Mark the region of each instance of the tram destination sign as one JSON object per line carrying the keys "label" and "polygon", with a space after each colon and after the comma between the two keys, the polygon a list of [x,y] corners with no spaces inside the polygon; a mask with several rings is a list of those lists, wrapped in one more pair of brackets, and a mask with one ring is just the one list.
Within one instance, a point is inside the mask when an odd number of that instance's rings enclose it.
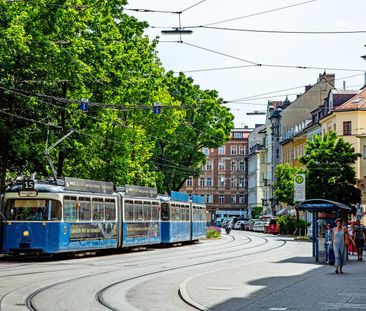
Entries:
{"label": "tram destination sign", "polygon": [[130,196],[134,196],[151,198],[155,198],[157,195],[157,189],[155,188],[150,187],[146,187],[131,185],[125,185],[125,189],[126,195]]}
{"label": "tram destination sign", "polygon": [[114,184],[111,182],[107,182],[91,180],[75,178],[67,177],[65,177],[65,189],[68,190],[76,191],[91,192],[95,193],[112,194],[114,191]]}

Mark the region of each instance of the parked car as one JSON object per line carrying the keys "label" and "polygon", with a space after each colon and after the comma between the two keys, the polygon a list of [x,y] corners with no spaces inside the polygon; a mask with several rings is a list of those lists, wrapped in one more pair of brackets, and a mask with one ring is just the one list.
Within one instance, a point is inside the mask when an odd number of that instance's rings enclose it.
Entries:
{"label": "parked car", "polygon": [[255,222],[259,221],[259,219],[253,219],[249,220],[247,227],[247,229],[245,230],[253,231],[253,229]]}
{"label": "parked car", "polygon": [[253,231],[258,232],[264,232],[265,224],[267,224],[263,221],[256,221],[253,226]]}
{"label": "parked car", "polygon": [[234,225],[234,229],[243,230],[244,230],[245,223],[248,221],[244,220],[238,220]]}
{"label": "parked car", "polygon": [[274,235],[279,234],[279,227],[275,218],[272,218],[269,223],[267,227],[267,233],[274,234]]}

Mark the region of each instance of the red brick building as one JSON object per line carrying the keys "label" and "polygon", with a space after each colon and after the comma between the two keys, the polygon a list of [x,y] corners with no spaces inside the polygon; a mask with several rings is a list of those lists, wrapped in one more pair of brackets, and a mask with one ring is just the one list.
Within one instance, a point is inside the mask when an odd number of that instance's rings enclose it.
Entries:
{"label": "red brick building", "polygon": [[211,215],[211,221],[216,218],[215,214],[219,214],[223,216],[246,215],[247,211],[248,195],[247,189],[248,183],[247,166],[248,168],[248,137],[252,130],[247,127],[243,128],[237,128],[232,130],[230,140],[224,145],[216,149],[212,148],[204,148],[203,151],[207,157],[207,161],[203,168],[203,171],[199,178],[188,178],[181,190],[190,193],[198,194],[205,197],[207,209]]}

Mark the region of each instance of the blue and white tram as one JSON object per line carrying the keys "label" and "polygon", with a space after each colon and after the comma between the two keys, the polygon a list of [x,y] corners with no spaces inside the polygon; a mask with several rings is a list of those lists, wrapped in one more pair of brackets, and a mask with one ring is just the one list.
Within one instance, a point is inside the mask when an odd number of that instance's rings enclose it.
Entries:
{"label": "blue and white tram", "polygon": [[192,241],[198,241],[198,240],[206,237],[206,222],[207,224],[206,215],[206,207],[204,201],[204,197],[197,195],[192,195],[191,203],[192,213],[192,222],[191,220],[192,228]]}
{"label": "blue and white tram", "polygon": [[157,192],[155,188],[142,187],[127,185],[124,187],[117,187],[118,194],[121,196],[122,216],[122,248],[148,245],[161,244],[161,229],[160,202],[157,196]]}
{"label": "blue and white tram", "polygon": [[32,180],[23,180],[22,184],[16,185],[7,190],[4,197],[6,221],[3,226],[3,252],[9,254],[29,253],[44,254],[51,254],[101,249],[116,248],[121,244],[121,238],[118,233],[120,224],[117,219],[118,213],[118,196],[114,191],[113,183],[91,181],[73,178],[65,178],[64,183],[36,182]]}
{"label": "blue and white tram", "polygon": [[191,210],[189,200],[189,195],[186,193],[171,191],[171,197],[166,199],[162,199],[161,208],[162,210],[161,215],[162,239],[162,243],[167,244],[182,242],[186,242],[191,241],[192,236],[191,215]]}

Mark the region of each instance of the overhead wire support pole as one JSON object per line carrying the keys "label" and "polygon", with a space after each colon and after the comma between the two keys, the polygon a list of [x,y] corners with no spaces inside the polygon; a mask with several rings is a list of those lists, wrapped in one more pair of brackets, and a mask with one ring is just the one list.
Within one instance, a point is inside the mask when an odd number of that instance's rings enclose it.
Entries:
{"label": "overhead wire support pole", "polygon": [[49,147],[48,146],[48,138],[49,130],[47,133],[47,138],[46,145],[44,153],[45,155],[52,172],[54,180],[57,181],[57,174],[55,169],[51,158],[49,152],[65,139],[69,136],[75,131],[73,130],[72,130],[69,132]]}

